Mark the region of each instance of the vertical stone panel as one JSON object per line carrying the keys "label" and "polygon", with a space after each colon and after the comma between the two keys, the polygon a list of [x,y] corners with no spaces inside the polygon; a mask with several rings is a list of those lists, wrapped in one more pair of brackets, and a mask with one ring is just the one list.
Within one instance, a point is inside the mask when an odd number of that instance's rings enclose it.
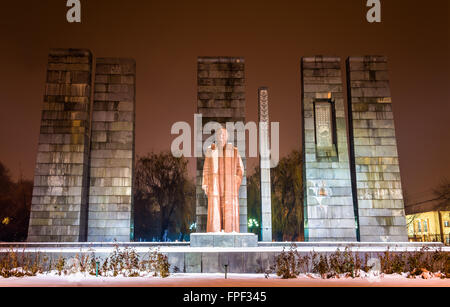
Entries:
{"label": "vertical stone panel", "polygon": [[269,101],[268,96],[268,88],[262,87],[258,89],[258,111],[259,122],[260,168],[260,183],[261,205],[261,223],[262,241],[271,242],[272,240],[272,224],[271,191],[270,168],[270,160],[269,139],[270,141],[269,132],[269,124],[270,126],[268,105]]}
{"label": "vertical stone panel", "polygon": [[[328,57],[316,56],[302,58],[301,70],[302,78],[302,101],[304,165],[303,172],[305,188],[304,194],[305,226],[305,240],[312,241],[356,241],[356,225],[352,195],[347,139],[345,114],[340,62],[340,57]],[[317,135],[322,140],[317,142]]]}
{"label": "vertical stone panel", "polygon": [[[245,122],[245,98],[244,59],[231,57],[198,57],[197,102],[197,113],[202,115],[202,122],[197,122],[197,131],[200,131],[205,124],[211,121],[217,122],[224,125],[228,122]],[[201,186],[204,158],[197,158],[196,179],[196,200],[197,232],[206,232],[207,210],[207,198]],[[246,172],[244,174],[239,194],[240,214],[240,232],[247,232],[247,205]],[[233,142],[238,148],[244,164],[244,169],[246,169],[245,149],[245,142],[238,142],[236,135]],[[212,135],[203,134],[196,136],[197,143],[195,145],[197,151],[202,153],[202,147],[205,140]]]}
{"label": "vertical stone panel", "polygon": [[112,58],[97,58],[96,66],[93,109],[92,118],[92,134],[90,164],[89,215],[88,224],[88,241],[111,241],[116,240],[120,242],[133,240],[133,199],[132,195],[135,140],[135,83],[136,67],[134,59]]}
{"label": "vertical stone panel", "polygon": [[386,241],[407,241],[407,233],[396,140],[386,57],[378,56],[348,57],[347,65],[350,129],[350,141],[352,153],[352,167],[354,174],[354,197],[358,207],[361,241]]}
{"label": "vertical stone panel", "polygon": [[35,172],[33,194],[28,235],[28,241],[76,242],[86,240],[87,216],[88,168],[90,108],[91,77],[92,69],[92,56],[90,51],[85,49],[51,49],[48,57],[47,76],[40,130],[38,151]]}

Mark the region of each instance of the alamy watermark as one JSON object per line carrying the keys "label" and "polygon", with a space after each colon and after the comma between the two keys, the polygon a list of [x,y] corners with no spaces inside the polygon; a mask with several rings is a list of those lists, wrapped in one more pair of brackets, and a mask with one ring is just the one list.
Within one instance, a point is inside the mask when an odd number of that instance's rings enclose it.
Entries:
{"label": "alamy watermark", "polygon": [[81,23],[81,5],[80,0],[67,0],[66,5],[66,6],[71,8],[66,12],[66,18],[69,23],[78,22],[76,23]]}
{"label": "alamy watermark", "polygon": [[[228,134],[228,143],[236,144],[241,156],[254,158],[258,157],[258,152],[262,159],[270,160],[270,167],[273,168],[277,166],[279,161],[279,122],[271,122],[269,132],[269,125],[265,122],[256,123],[251,121],[245,123],[241,122],[228,122],[224,125],[213,121],[202,124],[202,114],[194,114],[194,127],[193,132],[189,123],[182,121],[177,122],[172,125],[171,130],[171,135],[179,135],[172,141],[171,148],[172,155],[176,157],[203,157],[211,145],[217,141],[217,132],[226,127]],[[246,152],[246,132],[248,133],[248,156]],[[270,148],[266,142],[270,134]],[[191,149],[192,138],[193,136],[194,150]],[[258,130],[259,132],[259,148],[258,145]],[[204,135],[208,137],[203,141]]]}
{"label": "alamy watermark", "polygon": [[366,18],[369,23],[373,23],[375,22],[380,23],[381,21],[381,4],[380,0],[367,0],[366,6],[371,8],[367,11]]}
{"label": "alamy watermark", "polygon": [[[66,0],[66,6],[70,8],[67,10],[66,16],[67,22],[72,23],[76,22],[81,24],[81,4],[80,0]],[[380,23],[381,21],[381,0],[367,0],[366,6],[370,8],[367,12],[366,18],[369,23],[375,23],[373,22]]]}

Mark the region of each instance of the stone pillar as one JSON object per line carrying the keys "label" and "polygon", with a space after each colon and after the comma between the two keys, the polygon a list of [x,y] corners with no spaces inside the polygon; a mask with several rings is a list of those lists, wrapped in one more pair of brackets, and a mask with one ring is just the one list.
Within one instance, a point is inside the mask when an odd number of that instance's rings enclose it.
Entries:
{"label": "stone pillar", "polygon": [[92,137],[90,161],[90,185],[89,204],[88,241],[111,241],[116,240],[120,242],[133,240],[133,199],[132,195],[134,160],[135,138],[135,71],[136,67],[134,59],[110,58],[97,58],[96,67],[92,124]]}
{"label": "stone pillar", "polygon": [[[202,122],[197,122],[197,131],[201,131],[203,126],[207,123],[213,121],[224,125],[228,122],[245,122],[245,105],[244,62],[244,58],[224,57],[198,57],[198,82],[197,113],[202,114]],[[196,212],[197,232],[206,232],[207,210],[207,198],[201,186],[204,158],[197,158],[196,181]],[[240,215],[240,232],[247,232],[247,206],[246,173],[245,171],[239,193]],[[245,142],[239,142],[235,134],[234,143],[238,148],[244,164],[244,169],[246,169],[245,149]],[[203,134],[196,136],[196,151],[202,153],[202,148],[204,141],[212,135]]]}
{"label": "stone pillar", "polygon": [[270,121],[269,121],[268,98],[268,87],[262,87],[258,89],[259,131],[260,165],[260,182],[261,204],[261,227],[262,241],[271,242],[272,240],[272,224],[271,191],[270,169],[269,130]]}
{"label": "stone pillar", "polygon": [[341,62],[339,57],[328,57],[316,56],[302,58],[302,89],[303,145],[305,163],[303,168],[305,189],[304,199],[305,217],[305,241],[356,241],[356,225],[352,195],[347,138],[343,91],[341,76]]}
{"label": "stone pillar", "polygon": [[347,60],[349,112],[350,126],[350,141],[352,154],[352,167],[355,174],[354,187],[354,197],[358,207],[361,241],[387,241],[407,241],[407,233],[396,140],[386,57],[374,56],[366,56],[364,57],[351,57]]}
{"label": "stone pillar", "polygon": [[74,242],[86,240],[87,215],[88,165],[91,79],[92,65],[92,56],[90,51],[85,49],[51,49],[48,57],[47,76],[34,181],[34,185],[29,228],[28,233],[28,241]]}

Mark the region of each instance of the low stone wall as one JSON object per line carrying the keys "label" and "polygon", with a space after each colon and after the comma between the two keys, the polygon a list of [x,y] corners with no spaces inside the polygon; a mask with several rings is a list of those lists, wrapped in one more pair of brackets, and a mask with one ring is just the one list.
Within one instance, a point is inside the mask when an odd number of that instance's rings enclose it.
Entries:
{"label": "low stone wall", "polygon": [[[441,247],[444,252],[450,252],[450,247],[445,247],[439,243],[391,243],[387,244],[375,243],[352,243],[344,242],[340,243],[328,242],[318,243],[304,242],[259,242],[257,247],[236,247],[232,248],[224,247],[190,247],[188,242],[175,242],[171,243],[163,242],[131,242],[116,244],[121,249],[128,247],[133,248],[142,260],[147,258],[150,252],[157,250],[161,253],[167,255],[171,272],[200,273],[224,273],[226,264],[228,273],[261,273],[275,265],[275,259],[284,249],[288,250],[291,245],[295,243],[300,256],[311,256],[313,252],[322,255],[329,255],[335,253],[338,248],[342,252],[348,247],[363,260],[367,258],[377,258],[387,250],[393,253],[406,252],[406,253],[418,251],[424,247],[428,247],[427,252],[433,252]],[[85,255],[93,255],[102,261],[114,251],[115,243],[100,243],[56,243],[52,244],[36,243],[0,243],[0,258],[13,250],[17,253],[19,262],[22,256],[38,256],[42,259],[47,258],[48,262],[56,263],[61,256],[68,260]]]}

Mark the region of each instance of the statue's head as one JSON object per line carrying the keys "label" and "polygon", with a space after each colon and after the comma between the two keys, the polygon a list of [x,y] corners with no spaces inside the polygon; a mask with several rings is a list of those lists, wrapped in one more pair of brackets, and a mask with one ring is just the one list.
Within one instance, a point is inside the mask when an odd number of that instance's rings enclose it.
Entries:
{"label": "statue's head", "polygon": [[220,148],[221,147],[222,147],[227,143],[228,139],[228,133],[226,129],[227,128],[222,128],[216,131],[216,142]]}

